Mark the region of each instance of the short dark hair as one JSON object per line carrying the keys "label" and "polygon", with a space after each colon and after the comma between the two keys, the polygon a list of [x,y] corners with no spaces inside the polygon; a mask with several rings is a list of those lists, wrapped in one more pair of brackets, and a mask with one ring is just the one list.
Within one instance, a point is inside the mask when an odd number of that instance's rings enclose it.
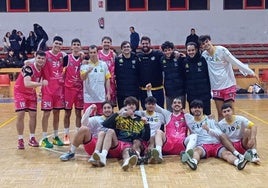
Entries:
{"label": "short dark hair", "polygon": [[124,106],[130,105],[131,104],[135,104],[137,109],[139,106],[139,101],[137,100],[138,99],[132,96],[128,96],[130,97],[125,98],[124,102]]}
{"label": "short dark hair", "polygon": [[190,108],[198,107],[203,108],[203,102],[200,100],[197,99],[193,100],[190,104]]}
{"label": "short dark hair", "polygon": [[142,42],[144,40],[149,42],[150,43],[151,43],[151,39],[147,36],[142,36],[140,41]]}
{"label": "short dark hair", "polygon": [[211,39],[210,35],[201,35],[199,38],[199,42],[201,43],[208,39],[208,40],[212,40]]}
{"label": "short dark hair", "polygon": [[123,46],[125,46],[126,44],[130,44],[130,42],[129,41],[123,41],[120,46],[122,50]]}
{"label": "short dark hair", "polygon": [[107,41],[108,39],[111,43],[112,41],[111,37],[107,36],[104,36],[101,41],[103,42],[103,41],[107,39]]}
{"label": "short dark hair", "polygon": [[113,109],[114,107],[114,105],[109,101],[104,101],[102,104],[102,109],[105,104],[109,104]]}
{"label": "short dark hair", "polygon": [[161,46],[161,48],[162,50],[167,49],[169,48],[174,49],[174,43],[173,43],[169,41],[165,41]]}
{"label": "short dark hair", "polygon": [[77,38],[73,38],[75,39],[72,39],[71,44],[72,44],[76,42],[80,43],[81,45],[81,41]]}
{"label": "short dark hair", "polygon": [[58,41],[59,41],[63,42],[63,38],[59,36],[55,36],[53,39],[53,42],[57,40]]}
{"label": "short dark hair", "polygon": [[90,44],[89,49],[96,49],[94,48],[98,49],[99,48],[95,45],[91,45]]}
{"label": "short dark hair", "polygon": [[156,104],[157,103],[157,99],[155,97],[151,96],[147,97],[145,100],[145,104]]}
{"label": "short dark hair", "polygon": [[40,50],[38,50],[35,54],[35,56],[39,55],[40,56],[46,56],[46,53],[44,51]]}
{"label": "short dark hair", "polygon": [[198,45],[194,42],[188,42],[186,45],[186,49],[187,47],[187,46],[192,45],[197,49],[198,49]]}
{"label": "short dark hair", "polygon": [[233,109],[232,104],[230,103],[224,103],[221,108],[221,110],[223,110],[229,108]]}

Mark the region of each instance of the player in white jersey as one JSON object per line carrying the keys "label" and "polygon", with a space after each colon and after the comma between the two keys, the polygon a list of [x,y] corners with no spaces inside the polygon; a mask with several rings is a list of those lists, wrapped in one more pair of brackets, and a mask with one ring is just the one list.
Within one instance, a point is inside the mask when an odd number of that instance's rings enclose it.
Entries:
{"label": "player in white jersey", "polygon": [[100,152],[101,150],[103,138],[107,129],[102,126],[102,122],[108,117],[110,117],[113,113],[113,107],[111,103],[109,102],[104,102],[103,105],[103,115],[101,116],[96,116],[90,117],[90,114],[92,114],[92,112],[97,110],[97,105],[93,104],[87,108],[87,109],[83,115],[81,122],[82,125],[75,135],[72,142],[69,152],[65,153],[60,156],[61,161],[67,161],[73,158],[74,158],[76,150],[79,146],[80,144],[84,144],[84,148],[86,152],[90,155],[92,155],[94,151],[95,152]]}
{"label": "player in white jersey", "polygon": [[[154,140],[154,148],[151,149],[149,153],[151,155],[148,163],[161,163],[163,160],[162,153],[168,155],[179,155],[183,151],[192,151],[196,144],[196,135],[192,134],[187,136],[188,130],[187,126],[185,122],[185,119],[182,106],[182,99],[180,98],[173,99],[171,107],[172,107],[173,111],[171,112],[156,105],[156,112],[161,113],[164,117],[165,125],[163,130],[157,129]],[[146,84],[147,91],[147,95],[152,96],[151,88],[151,84]]]}
{"label": "player in white jersey", "polygon": [[222,134],[221,130],[217,127],[215,119],[210,119],[205,115],[203,113],[203,102],[199,100],[193,100],[190,104],[190,109],[193,116],[190,114],[185,114],[186,123],[190,130],[190,132],[197,134],[197,147],[194,149],[193,156],[186,152],[182,154],[182,162],[185,162],[191,169],[196,170],[198,162],[201,158],[216,157],[220,158],[226,161],[231,164],[235,165],[239,169],[237,170],[242,170],[251,159],[252,157],[249,151],[245,152],[244,157],[240,159],[231,153],[231,152],[224,148],[220,141],[220,135]]}
{"label": "player in white jersey", "polygon": [[246,118],[242,116],[238,115],[234,115],[232,106],[228,103],[224,103],[222,107],[222,113],[224,117],[218,124],[223,133],[225,133],[233,144],[235,148],[238,152],[243,153],[248,149],[251,149],[251,151],[253,155],[252,161],[250,162],[254,162],[256,163],[260,162],[256,149],[257,142],[256,138],[257,132],[257,126],[252,122]]}
{"label": "player in white jersey", "polygon": [[98,59],[97,50],[97,46],[92,44],[89,48],[89,54],[90,58],[87,64],[83,64],[80,69],[80,74],[83,81],[84,103],[84,110],[92,104],[96,104],[97,106],[97,114],[101,115],[102,113],[102,104],[105,100],[110,101],[110,78],[111,76],[106,63]]}
{"label": "player in white jersey", "polygon": [[214,46],[211,41],[211,37],[208,35],[203,35],[199,37],[200,45],[203,50],[202,56],[206,59],[208,66],[209,75],[211,87],[213,94],[213,98],[215,102],[217,110],[218,116],[218,122],[223,118],[221,111],[221,107],[224,102],[228,102],[232,104],[235,100],[236,90],[236,82],[232,66],[238,67],[240,71],[244,76],[251,75],[255,76],[255,73],[246,65],[241,62],[237,59],[230,53],[228,49],[222,46]]}

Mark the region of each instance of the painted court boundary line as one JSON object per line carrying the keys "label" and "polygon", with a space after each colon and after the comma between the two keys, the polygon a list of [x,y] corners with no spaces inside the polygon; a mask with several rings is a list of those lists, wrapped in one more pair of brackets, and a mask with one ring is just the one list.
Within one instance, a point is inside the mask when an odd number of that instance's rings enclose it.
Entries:
{"label": "painted court boundary line", "polygon": [[15,116],[11,118],[0,124],[0,128],[4,127],[5,126],[17,118],[17,116]]}
{"label": "painted court boundary line", "polygon": [[148,188],[148,184],[145,170],[144,165],[140,165],[140,169],[142,177],[143,186],[144,188]]}
{"label": "painted court boundary line", "polygon": [[267,125],[268,125],[268,122],[263,120],[263,119],[260,118],[252,114],[240,109],[237,109],[240,111],[248,115],[249,116],[250,116],[258,120]]}

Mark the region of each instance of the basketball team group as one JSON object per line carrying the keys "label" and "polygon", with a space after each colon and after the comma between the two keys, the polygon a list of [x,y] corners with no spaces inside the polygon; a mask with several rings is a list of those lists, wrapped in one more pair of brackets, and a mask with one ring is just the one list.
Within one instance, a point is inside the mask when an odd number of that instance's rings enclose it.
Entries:
{"label": "basketball team group", "polygon": [[[201,35],[198,39],[198,43],[189,41],[186,45],[186,54],[181,53],[175,49],[174,44],[168,41],[164,42],[159,50],[152,49],[150,37],[145,36],[141,37],[138,50],[132,50],[130,41],[123,41],[120,46],[121,52],[117,55],[112,48],[112,39],[107,36],[103,36],[101,48],[94,45],[89,46],[88,52],[83,52],[80,39],[76,38],[71,41],[71,53],[67,54],[61,50],[63,43],[63,38],[59,36],[54,36],[51,50],[45,51],[37,51],[34,59],[26,60],[14,86],[14,102],[17,115],[18,149],[25,149],[23,134],[25,113],[29,113],[29,135],[28,146],[49,148],[70,145],[69,151],[60,156],[60,161],[68,161],[75,158],[76,149],[82,144],[89,157],[88,162],[97,167],[104,167],[108,165],[107,158],[115,158],[122,159],[122,170],[127,171],[138,164],[162,164],[164,155],[179,155],[182,162],[189,166],[192,170],[196,170],[200,159],[212,157],[220,158],[233,165],[239,170],[244,169],[248,162],[259,164],[260,160],[256,148],[257,126],[247,118],[234,113],[234,104],[236,93],[236,82],[232,66],[238,67],[242,74],[255,76],[254,72],[232,55],[226,47],[213,45],[210,35]],[[38,97],[41,97],[42,123],[42,140],[39,144],[35,137]],[[59,138],[60,111],[64,109],[64,138]],[[75,133],[70,139],[70,118],[73,111],[75,115]],[[217,112],[217,117],[211,114],[211,99],[214,100]],[[50,121],[53,125],[52,141],[48,137],[48,127]],[[41,88],[39,94],[36,90],[37,86]],[[48,120],[52,115],[52,121]]]}

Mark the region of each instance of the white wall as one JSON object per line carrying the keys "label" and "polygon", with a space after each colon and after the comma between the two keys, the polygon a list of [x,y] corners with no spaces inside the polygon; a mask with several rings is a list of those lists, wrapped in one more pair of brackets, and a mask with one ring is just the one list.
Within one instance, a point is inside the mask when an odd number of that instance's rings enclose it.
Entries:
{"label": "white wall", "polygon": [[[93,44],[100,45],[102,36],[107,35],[112,37],[114,46],[119,46],[123,40],[129,40],[129,26],[134,26],[137,32],[141,35],[146,35],[152,38],[152,45],[158,45],[169,39],[176,44],[184,44],[186,36],[190,33],[190,28],[195,27],[198,35],[205,34],[210,34],[214,43],[226,44],[239,43],[268,43],[268,10],[223,10],[223,0],[210,0],[210,10],[204,11],[176,11],[120,12],[105,12],[105,9],[98,8],[96,0],[93,0],[92,7],[92,12],[79,12],[56,13],[0,13],[0,36],[4,36],[5,33],[14,29],[21,30],[26,37],[31,29],[33,31],[33,23],[39,23],[46,30],[50,38],[48,45],[50,45],[53,37],[58,34],[64,38],[64,45],[70,45],[71,40],[76,37],[81,39],[83,45],[88,45]],[[99,29],[98,20],[101,16],[105,18],[105,25],[104,29]]]}

